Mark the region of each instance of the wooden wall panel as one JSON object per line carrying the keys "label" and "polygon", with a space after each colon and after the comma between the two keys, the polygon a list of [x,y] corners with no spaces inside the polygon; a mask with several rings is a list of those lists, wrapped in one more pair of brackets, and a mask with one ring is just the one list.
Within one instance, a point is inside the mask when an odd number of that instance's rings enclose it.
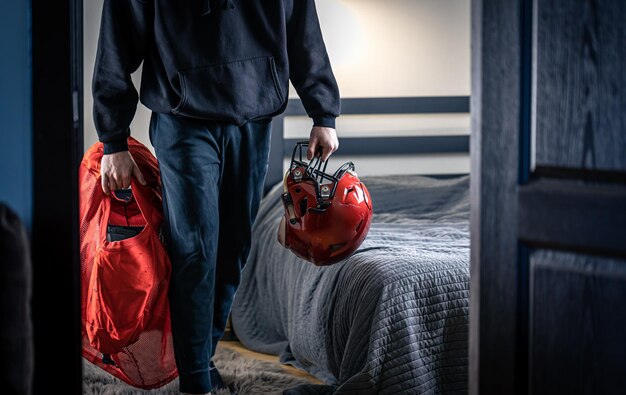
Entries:
{"label": "wooden wall panel", "polygon": [[594,0],[536,0],[535,47],[535,67],[536,73],[534,82],[536,127],[535,136],[535,163],[537,167],[559,167],[592,170],[626,171],[626,1]]}
{"label": "wooden wall panel", "polygon": [[546,250],[538,250],[530,254],[532,312],[531,339],[532,366],[531,371],[531,388],[533,394],[599,394],[622,393],[626,387],[626,303],[626,261],[592,256]]}

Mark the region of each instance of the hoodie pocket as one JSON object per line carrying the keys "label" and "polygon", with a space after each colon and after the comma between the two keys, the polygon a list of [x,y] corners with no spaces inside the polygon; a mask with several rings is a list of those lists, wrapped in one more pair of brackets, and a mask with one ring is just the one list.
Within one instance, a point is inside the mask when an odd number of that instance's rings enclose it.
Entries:
{"label": "hoodie pocket", "polygon": [[190,69],[178,73],[181,86],[181,99],[177,107],[171,111],[175,114],[197,118],[230,121],[239,125],[244,123],[248,120],[277,113],[283,105],[282,93],[279,87],[274,58],[270,56],[246,59]]}

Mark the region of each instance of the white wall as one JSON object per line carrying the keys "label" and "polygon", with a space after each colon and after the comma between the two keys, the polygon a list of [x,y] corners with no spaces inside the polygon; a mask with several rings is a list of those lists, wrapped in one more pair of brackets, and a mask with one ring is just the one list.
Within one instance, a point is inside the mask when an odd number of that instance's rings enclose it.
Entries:
{"label": "white wall", "polygon": [[342,96],[347,97],[431,96],[470,95],[470,0],[317,0],[317,8],[325,41]]}
{"label": "white wall", "polygon": [[[342,97],[454,96],[470,94],[470,0],[317,0],[316,4],[325,41]],[[470,123],[468,114],[345,116],[338,117],[337,132],[344,137],[398,135],[469,134]],[[362,174],[419,173],[448,173],[469,172],[469,155],[417,155],[389,158],[382,157],[352,158]],[[93,126],[91,86],[102,0],[90,0],[84,4],[85,20],[85,148],[98,140]],[[150,147],[147,132],[150,111],[141,105],[131,126],[132,135]],[[309,136],[311,122],[307,117],[287,117],[285,127],[285,135],[292,138]],[[137,72],[133,79],[138,87],[139,76]],[[292,87],[289,97],[298,97]],[[337,156],[337,162],[347,159]]]}

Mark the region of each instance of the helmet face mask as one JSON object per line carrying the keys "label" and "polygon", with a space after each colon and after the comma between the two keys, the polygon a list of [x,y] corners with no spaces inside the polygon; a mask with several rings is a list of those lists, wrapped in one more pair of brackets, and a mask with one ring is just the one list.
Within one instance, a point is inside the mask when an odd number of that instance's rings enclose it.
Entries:
{"label": "helmet face mask", "polygon": [[352,162],[346,162],[341,166],[331,175],[326,172],[328,161],[323,161],[320,155],[315,155],[309,162],[305,162],[303,154],[307,149],[309,143],[307,141],[297,142],[292,155],[290,169],[287,174],[296,182],[300,182],[304,179],[312,180],[315,188],[318,204],[322,206],[332,200],[336,192],[337,184],[341,178],[346,172],[350,171],[354,173],[355,167]]}
{"label": "helmet face mask", "polygon": [[308,141],[296,143],[289,169],[285,175],[282,199],[285,212],[278,229],[279,242],[298,256],[319,266],[333,264],[351,255],[360,245],[365,238],[371,224],[372,212],[371,198],[364,184],[358,179],[353,162],[346,162],[331,175],[326,172],[327,162],[322,161],[320,156],[316,156],[309,162],[304,161],[303,154],[308,146]]}

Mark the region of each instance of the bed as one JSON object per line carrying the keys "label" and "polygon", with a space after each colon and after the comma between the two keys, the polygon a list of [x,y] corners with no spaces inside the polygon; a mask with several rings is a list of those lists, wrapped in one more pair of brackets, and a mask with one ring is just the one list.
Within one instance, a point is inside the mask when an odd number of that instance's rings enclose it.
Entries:
{"label": "bed", "polygon": [[323,381],[324,385],[307,384],[290,389],[285,394],[389,394],[466,393],[468,383],[469,239],[469,175],[442,177],[411,175],[361,177],[371,193],[374,209],[374,216],[368,237],[351,257],[333,266],[318,267],[298,258],[278,243],[276,233],[283,210],[280,197],[282,191],[280,181],[270,186],[261,204],[253,232],[253,243],[232,308],[231,319],[233,330],[243,345],[255,351],[278,355],[281,361],[306,371]]}
{"label": "bed", "polygon": [[326,393],[390,394],[465,391],[467,383],[467,364],[469,252],[468,221],[469,213],[468,176],[440,180],[419,176],[364,177],[375,205],[375,215],[368,237],[354,255],[340,264],[328,267],[317,267],[296,257],[276,242],[276,229],[282,213],[279,185],[272,189],[262,202],[254,232],[254,242],[234,304],[231,317],[234,331],[245,346],[256,351],[280,355],[281,362],[292,364],[327,382],[329,386],[293,389],[303,394],[305,390]]}

